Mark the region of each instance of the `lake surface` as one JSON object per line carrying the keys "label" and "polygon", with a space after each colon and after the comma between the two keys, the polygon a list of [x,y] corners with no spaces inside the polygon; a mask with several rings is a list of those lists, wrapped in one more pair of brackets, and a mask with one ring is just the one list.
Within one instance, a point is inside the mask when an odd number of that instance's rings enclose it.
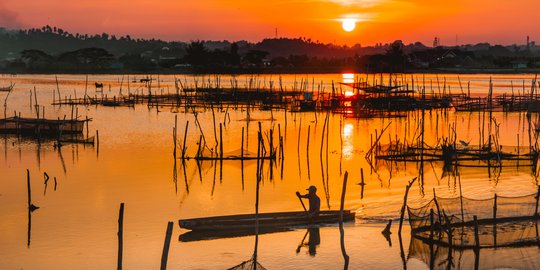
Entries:
{"label": "lake surface", "polygon": [[[397,231],[397,224],[406,184],[420,173],[416,163],[370,163],[365,157],[376,133],[389,126],[381,141],[382,146],[397,138],[416,137],[420,114],[414,111],[402,118],[357,119],[329,113],[328,127],[324,127],[326,112],[251,111],[248,123],[245,110],[199,109],[197,114],[198,128],[194,113],[136,104],[135,108],[92,106],[51,106],[59,91],[63,97],[101,96],[95,89],[94,82],[103,82],[103,96],[146,92],[145,85],[137,81],[145,75],[89,75],[87,87],[85,75],[58,75],[58,86],[54,75],[0,75],[0,87],[15,82],[15,89],[9,94],[0,91],[0,101],[8,118],[16,111],[24,117],[36,117],[34,91],[46,118],[69,118],[72,113],[91,118],[88,135],[93,136],[99,130],[99,147],[65,144],[59,151],[51,141],[37,144],[34,140],[0,135],[0,269],[110,269],[116,267],[119,204],[124,203],[124,269],[159,269],[167,221],[175,221],[168,262],[169,269],[226,269],[252,258],[255,236],[184,242],[178,236],[188,231],[178,228],[179,219],[255,212],[256,161],[201,162],[174,160],[172,131],[178,116],[178,142],[182,144],[185,125],[189,121],[186,143],[188,156],[194,156],[202,129],[209,146],[215,146],[215,124],[223,123],[223,146],[226,153],[238,152],[241,148],[242,127],[247,135],[245,150],[256,154],[257,122],[261,122],[262,132],[280,128],[284,141],[284,158],[271,168],[265,163],[260,190],[259,212],[302,211],[295,193],[313,185],[317,186],[323,209],[339,210],[344,173],[349,175],[344,208],[356,211],[356,221],[345,225],[345,247],[350,259],[350,269],[399,269],[404,267]],[[335,226],[320,227],[320,243],[314,252],[304,245],[296,252],[306,235],[306,229],[259,235],[257,260],[268,269],[340,269],[343,264],[339,228]],[[537,192],[537,181],[530,166],[509,166],[494,172],[485,167],[466,167],[458,169],[463,196],[476,199],[491,198],[495,194],[502,196],[519,196]],[[491,79],[494,94],[530,91],[534,75],[458,75],[413,74],[393,77],[384,74],[381,81],[407,82],[415,89],[422,85],[434,92],[449,85],[451,93],[470,92],[479,95],[486,95]],[[436,144],[437,139],[451,134],[452,126],[457,132],[457,139],[478,146],[480,121],[479,113],[426,111],[425,120],[425,142],[430,145]],[[424,168],[424,182],[414,184],[409,193],[409,204],[419,206],[431,199],[434,191],[441,197],[457,197],[460,193],[455,175],[443,173],[443,163],[433,162]],[[240,86],[277,86],[280,79],[286,90],[303,87],[330,92],[334,83],[351,80],[341,74],[326,75],[234,76]],[[508,267],[529,268],[540,263],[540,250],[534,247],[481,250],[480,268]],[[508,149],[528,148],[530,132],[525,113],[494,112],[493,116],[499,125],[499,144]],[[174,79],[178,78],[186,85],[221,82],[226,87],[233,77],[220,76],[154,75],[152,85],[157,93],[175,92]],[[421,243],[411,240],[409,224],[405,222],[402,243],[407,269],[429,269],[429,256]],[[41,208],[31,214],[31,230],[28,236],[28,223],[26,173],[27,168],[31,176],[32,202]],[[474,260],[473,251],[454,256],[456,268],[469,269]],[[390,244],[380,233],[389,219],[394,220]],[[53,184],[44,185],[44,172],[57,179],[56,191]],[[366,184],[362,194],[360,169],[362,168]],[[366,81],[381,80],[380,76],[369,75]],[[328,145],[323,137],[323,128],[328,130]],[[366,77],[360,74],[352,80]],[[530,117],[536,122],[537,114]]]}

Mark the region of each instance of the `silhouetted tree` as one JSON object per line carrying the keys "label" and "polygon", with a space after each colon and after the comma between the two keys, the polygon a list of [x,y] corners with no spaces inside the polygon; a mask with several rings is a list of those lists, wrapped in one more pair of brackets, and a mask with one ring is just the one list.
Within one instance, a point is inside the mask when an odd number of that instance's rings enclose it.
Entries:
{"label": "silhouetted tree", "polygon": [[193,66],[203,66],[209,63],[209,53],[207,49],[205,47],[203,42],[201,41],[193,41],[187,46],[186,47],[186,54],[184,58],[184,60],[188,63]]}
{"label": "silhouetted tree", "polygon": [[245,60],[252,64],[256,66],[260,66],[262,64],[263,60],[269,53],[265,51],[255,50],[251,50],[244,56]]}
{"label": "silhouetted tree", "polygon": [[392,70],[390,71],[402,71],[404,68],[406,58],[405,57],[403,50],[404,45],[403,44],[400,40],[397,40],[392,43],[387,51],[386,55],[388,59],[388,61]]}
{"label": "silhouetted tree", "polygon": [[241,58],[238,52],[238,45],[236,42],[231,44],[230,49],[229,55],[228,64],[232,66],[239,66]]}

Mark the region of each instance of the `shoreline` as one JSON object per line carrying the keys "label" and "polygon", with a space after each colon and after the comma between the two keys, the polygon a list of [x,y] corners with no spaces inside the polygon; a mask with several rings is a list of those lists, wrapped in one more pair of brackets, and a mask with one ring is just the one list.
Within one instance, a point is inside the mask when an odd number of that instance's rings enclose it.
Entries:
{"label": "shoreline", "polygon": [[126,75],[130,74],[139,75],[172,75],[176,74],[181,75],[259,75],[299,74],[308,75],[331,74],[341,74],[345,73],[364,74],[507,74],[511,75],[518,74],[540,74],[540,69],[440,69],[418,70],[408,70],[400,72],[390,72],[386,71],[373,73],[364,70],[344,69],[322,70],[300,69],[296,70],[286,69],[255,69],[251,70],[246,70],[227,72],[218,70],[205,72],[196,72],[181,70],[160,70],[144,72],[129,70],[117,70],[89,71],[85,72],[81,71],[67,71],[49,72],[43,71],[27,72],[0,70],[0,74],[5,75]]}

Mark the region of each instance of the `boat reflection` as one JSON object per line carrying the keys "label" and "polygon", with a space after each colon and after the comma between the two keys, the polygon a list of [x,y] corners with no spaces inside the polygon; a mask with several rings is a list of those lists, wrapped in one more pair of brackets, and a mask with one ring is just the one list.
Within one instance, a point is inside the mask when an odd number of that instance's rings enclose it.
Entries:
{"label": "boat reflection", "polygon": [[[234,230],[212,231],[189,231],[180,235],[179,236],[179,242],[191,242],[196,241],[211,240],[225,238],[243,237],[256,235],[255,230],[250,229],[248,230]],[[295,229],[289,228],[259,228],[258,235],[266,234],[291,231]]]}

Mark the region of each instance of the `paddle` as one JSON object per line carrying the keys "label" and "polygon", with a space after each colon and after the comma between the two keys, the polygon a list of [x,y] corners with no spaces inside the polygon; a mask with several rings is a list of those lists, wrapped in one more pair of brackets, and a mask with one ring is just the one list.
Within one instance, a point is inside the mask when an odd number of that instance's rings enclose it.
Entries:
{"label": "paddle", "polygon": [[300,193],[297,191],[296,194],[300,201],[302,205],[304,210],[306,213],[307,216],[308,214],[307,210],[302,200]]}

